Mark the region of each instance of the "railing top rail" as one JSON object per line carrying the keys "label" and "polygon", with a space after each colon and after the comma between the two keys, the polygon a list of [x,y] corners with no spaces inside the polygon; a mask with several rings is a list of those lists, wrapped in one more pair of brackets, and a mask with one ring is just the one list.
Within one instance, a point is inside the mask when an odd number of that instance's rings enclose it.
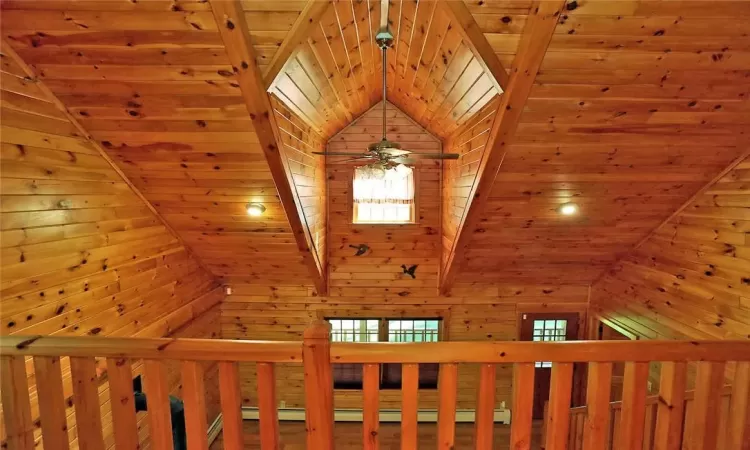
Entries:
{"label": "railing top rail", "polygon": [[[525,363],[539,361],[563,362],[692,361],[750,361],[750,340],[744,341],[579,341],[557,342],[482,342],[394,343],[331,343],[331,363]],[[0,355],[125,357],[129,358],[226,361],[293,362],[302,363],[302,341],[262,341],[172,338],[119,338],[97,337],[17,336],[2,336],[0,340]]]}
{"label": "railing top rail", "polygon": [[456,342],[421,343],[331,343],[331,359],[333,363],[527,363],[539,361],[564,362],[691,361],[750,361],[750,341],[578,341],[556,342]]}
{"label": "railing top rail", "polygon": [[0,354],[5,355],[32,356],[83,356],[146,359],[200,360],[211,361],[247,361],[270,362],[302,362],[302,341],[261,341],[172,338],[125,338],[91,337],[21,336],[2,336],[0,340]]}

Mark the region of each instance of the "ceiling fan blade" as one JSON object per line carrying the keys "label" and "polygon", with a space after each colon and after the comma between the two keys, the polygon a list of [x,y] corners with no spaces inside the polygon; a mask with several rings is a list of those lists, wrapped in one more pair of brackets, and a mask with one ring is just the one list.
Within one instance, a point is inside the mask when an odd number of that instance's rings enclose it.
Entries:
{"label": "ceiling fan blade", "polygon": [[398,164],[411,165],[416,164],[418,161],[414,159],[405,157],[397,157],[399,158],[394,158],[390,160],[390,162]]}
{"label": "ceiling fan blade", "polygon": [[410,153],[408,158],[421,159],[441,159],[454,160],[459,158],[460,156],[459,154],[451,153]]}
{"label": "ceiling fan blade", "polygon": [[360,157],[351,158],[340,160],[334,161],[334,163],[343,163],[352,162],[362,160],[372,159],[369,157],[364,157],[360,156]]}
{"label": "ceiling fan blade", "polygon": [[392,157],[398,157],[408,155],[413,153],[410,151],[397,148],[383,148],[379,150],[379,151],[384,154],[388,155]]}
{"label": "ceiling fan blade", "polygon": [[355,156],[365,158],[369,158],[373,156],[366,154],[351,152],[313,152],[311,153],[316,155],[331,156]]}

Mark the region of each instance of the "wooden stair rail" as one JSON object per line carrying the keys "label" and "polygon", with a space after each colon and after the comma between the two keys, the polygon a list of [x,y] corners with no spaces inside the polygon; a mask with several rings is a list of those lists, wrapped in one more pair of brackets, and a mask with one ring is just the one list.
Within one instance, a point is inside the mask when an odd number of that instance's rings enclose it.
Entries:
{"label": "wooden stair rail", "polygon": [[[710,448],[742,450],[750,437],[747,417],[750,404],[750,341],[694,341],[464,342],[414,343],[331,343],[329,323],[319,320],[305,331],[303,342],[287,342],[77,337],[0,337],[0,388],[8,448],[33,449],[44,439],[63,441],[74,434],[61,433],[61,426],[74,415],[76,447],[102,450],[114,442],[119,450],[141,448],[148,443],[138,438],[131,383],[133,362],[143,361],[144,383],[149,399],[150,444],[152,448],[171,448],[172,440],[168,402],[167,361],[178,361],[184,390],[188,441],[191,449],[206,449],[204,373],[200,362],[218,362],[225,449],[243,449],[245,444],[242,428],[242,398],[238,362],[256,362],[261,450],[282,448],[276,405],[275,363],[300,364],[304,369],[308,449],[334,449],[333,364],[364,364],[363,441],[365,449],[379,449],[379,375],[382,364],[401,363],[403,372],[402,450],[416,448],[418,422],[419,364],[440,364],[437,436],[440,448],[454,448],[461,364],[480,364],[480,381],[477,388],[475,449],[492,449],[494,421],[496,364],[513,364],[514,377],[511,430],[511,443],[513,450],[530,450],[532,432],[532,410],[535,362],[548,360],[553,365],[546,439],[547,449],[608,448],[616,440],[630,449],[663,450],[654,444],[656,429],[675,434],[674,418],[658,412],[659,399],[645,396],[649,361],[662,362],[661,397],[676,404],[683,398],[685,416],[690,418],[679,438],[687,449]],[[574,363],[589,363],[588,407],[569,409]],[[623,403],[615,404],[605,402],[613,362],[626,362]],[[106,358],[112,425],[102,428],[98,371],[102,360],[96,358]],[[697,363],[696,391],[681,395],[678,390],[688,362]],[[74,412],[65,406],[61,371],[68,363],[72,375]],[[45,394],[38,411],[31,408],[28,379],[36,380],[38,392]],[[735,385],[721,389],[725,365],[736,361]],[[731,403],[732,415],[726,413]]]}
{"label": "wooden stair rail", "polygon": [[[695,396],[695,390],[684,391],[685,384],[680,384],[678,379],[676,387],[682,387],[683,391],[679,395],[677,390],[670,394],[669,380],[675,377],[671,367],[676,367],[678,373],[687,366],[683,363],[663,362],[659,395],[647,396],[645,402],[645,450],[683,450],[683,433],[690,433],[683,429],[686,409],[692,409]],[[587,392],[588,405],[570,408],[570,426],[567,442],[569,450],[610,449],[614,448],[614,442],[620,442],[623,401],[609,402],[609,386],[597,384],[602,389],[591,397],[592,391]],[[750,389],[746,382],[740,380],[739,384],[722,386],[714,396],[721,399],[725,407],[731,400],[747,398],[741,394],[734,397],[734,393],[740,385]],[[736,410],[739,414],[732,414],[727,418],[729,422],[724,428],[727,434],[728,442],[732,442],[732,423],[736,417],[743,418],[742,412],[747,410],[747,406],[739,406]],[[670,425],[669,440],[660,438],[659,428]],[[589,423],[595,419],[603,428],[592,431]],[[725,448],[736,449],[743,448],[741,444],[725,444]],[[595,362],[589,368],[589,379],[598,369],[593,369]],[[593,378],[606,379],[597,373]],[[663,416],[662,411],[670,412],[669,416]],[[602,398],[608,399],[602,405]],[[731,406],[728,411],[736,411]],[[545,408],[545,421],[548,414]],[[589,388],[593,386],[590,381]]]}

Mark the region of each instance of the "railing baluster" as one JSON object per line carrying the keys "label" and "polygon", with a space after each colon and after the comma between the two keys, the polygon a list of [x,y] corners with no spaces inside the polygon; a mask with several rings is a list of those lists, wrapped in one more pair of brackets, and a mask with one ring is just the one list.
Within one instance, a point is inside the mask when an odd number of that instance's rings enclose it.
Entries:
{"label": "railing baluster", "polygon": [[47,443],[45,447],[49,446],[61,450],[67,450],[69,446],[69,439],[67,431],[66,412],[62,380],[62,374],[59,357],[45,357],[37,356],[33,358],[39,410],[43,441]]}
{"label": "railing baluster", "polygon": [[261,450],[275,450],[279,448],[279,425],[276,398],[276,387],[275,368],[273,363],[265,363],[259,362],[256,369],[257,373],[258,402]]}
{"label": "railing baluster", "polygon": [[572,389],[573,373],[573,363],[553,363],[550,386],[550,395],[546,434],[546,449],[563,450],[567,447],[570,419],[571,393]]}
{"label": "railing baluster", "polygon": [[203,369],[200,363],[195,361],[184,361],[181,363],[182,383],[187,444],[190,450],[208,450],[207,433],[207,422],[204,375]]}
{"label": "railing baluster", "polygon": [[333,424],[334,420],[333,403],[333,381],[330,354],[330,324],[324,320],[317,320],[304,331],[303,344],[303,357],[305,392],[307,435],[307,448],[319,450],[333,450]]}
{"label": "railing baluster", "polygon": [[691,425],[692,431],[691,438],[687,443],[687,450],[699,450],[716,448],[719,430],[720,410],[721,400],[720,393],[724,384],[725,362],[699,362],[698,365],[695,386],[695,414]]}
{"label": "railing baluster", "polygon": [[495,364],[482,364],[480,370],[480,375],[479,384],[477,390],[477,401],[475,423],[475,444],[477,450],[491,450],[493,446],[494,413],[496,394],[496,369]]}
{"label": "railing baluster", "polygon": [[92,357],[70,357],[70,364],[73,386],[73,397],[75,408],[76,427],[79,449],[104,450],[104,446],[98,389],[98,380],[96,372],[96,360]]}
{"label": "railing baluster", "polygon": [[605,448],[609,430],[610,410],[610,392],[611,388],[613,367],[612,363],[605,363],[591,362],[588,368],[587,399],[587,404],[586,415],[584,423],[584,433],[583,450],[599,450]]}
{"label": "railing baluster", "polygon": [[107,374],[109,386],[115,444],[116,450],[138,450],[140,445],[139,441],[133,391],[133,380],[130,360],[119,358],[107,358]]}
{"label": "railing baluster", "polygon": [[418,410],[419,364],[402,364],[402,401],[401,424],[401,450],[411,450],[417,448]]}
{"label": "railing baluster", "polygon": [[379,450],[379,390],[380,368],[380,364],[363,364],[363,426],[364,450]]}
{"label": "railing baluster", "polygon": [[744,450],[748,447],[742,447],[746,442],[750,442],[750,362],[738,362],[733,381],[730,406],[727,441],[728,450]]}
{"label": "railing baluster", "polygon": [[439,378],[439,389],[438,393],[439,397],[438,424],[438,449],[453,449],[455,440],[455,426],[457,395],[457,364],[451,363],[445,363],[440,365]]}
{"label": "railing baluster", "polygon": [[219,377],[220,399],[222,414],[223,428],[222,432],[225,449],[230,450],[244,450],[244,439],[242,423],[242,398],[239,379],[239,366],[237,362],[231,362],[223,361],[219,363]]}
{"label": "railing baluster", "polygon": [[645,417],[645,407],[647,392],[647,386],[649,370],[649,364],[645,362],[627,362],[625,365],[621,419],[620,424],[620,431],[619,435],[621,440],[618,448],[622,450],[642,450],[644,433]]}
{"label": "railing baluster", "polygon": [[151,447],[157,449],[171,449],[173,445],[169,392],[167,384],[166,371],[163,361],[159,360],[144,360],[144,387],[147,398],[149,422],[149,433],[151,440]]}
{"label": "railing baluster", "polygon": [[10,449],[30,450],[34,448],[33,428],[26,370],[24,356],[0,356],[0,394],[2,402],[8,444]]}
{"label": "railing baluster", "polygon": [[[534,363],[518,363],[514,365],[512,411],[510,447],[513,450],[529,450],[531,445],[535,371]],[[489,449],[494,448],[491,446],[485,448]]]}
{"label": "railing baluster", "polygon": [[657,413],[654,446],[654,450],[680,450],[682,443],[682,431],[684,416],[684,402],[687,378],[686,363],[682,362],[662,362],[661,367],[659,394],[659,401],[657,405]]}

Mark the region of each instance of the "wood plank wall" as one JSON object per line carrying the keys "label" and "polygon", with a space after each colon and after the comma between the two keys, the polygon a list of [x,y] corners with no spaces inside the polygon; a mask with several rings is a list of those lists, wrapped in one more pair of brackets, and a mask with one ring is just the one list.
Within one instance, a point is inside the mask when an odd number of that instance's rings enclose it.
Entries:
{"label": "wood plank wall", "polygon": [[[336,164],[335,158],[329,157],[328,173],[329,255],[329,296],[322,297],[306,284],[232,283],[233,292],[222,304],[222,333],[225,338],[244,339],[299,340],[310,321],[319,317],[443,317],[446,322],[446,338],[457,340],[517,339],[517,316],[520,311],[559,309],[580,311],[586,308],[587,286],[505,286],[457,284],[450,297],[438,297],[437,279],[440,256],[440,164],[430,160],[416,167],[418,224],[397,226],[352,224],[351,193],[353,165]],[[367,145],[380,139],[381,107],[377,106],[328,142],[330,151],[364,151]],[[416,152],[439,151],[440,143],[414,123],[393,105],[387,104],[389,138]],[[302,366],[282,366],[277,372],[278,400],[289,408],[304,405]],[[459,407],[473,408],[478,370],[472,367],[461,367],[459,375]],[[255,364],[242,365],[243,404],[256,405]],[[511,377],[510,367],[498,369],[497,399],[510,405]],[[360,391],[336,392],[336,408],[360,408],[362,400]],[[383,391],[380,402],[384,408],[400,407],[400,394],[396,391]],[[424,407],[437,405],[435,391],[419,394]],[[403,274],[402,265],[417,264],[416,279]],[[364,255],[354,256],[357,250],[349,246],[365,244],[371,248]]]}
{"label": "wood plank wall", "polygon": [[[352,288],[369,287],[431,287],[437,284],[439,250],[440,208],[440,161],[424,160],[414,166],[416,213],[416,223],[404,225],[352,225],[352,189],[354,166],[350,164],[336,164],[332,157],[328,167],[330,285],[331,291],[353,292]],[[369,111],[329,141],[328,151],[364,152],[369,144],[380,140],[382,133],[382,103]],[[416,124],[396,107],[387,103],[388,138],[401,144],[403,148],[418,153],[436,153],[440,151],[440,142]],[[416,280],[404,274],[401,265],[409,266],[417,264]],[[361,256],[353,256],[357,251],[349,246],[361,244],[368,245],[371,249]]]}
{"label": "wood plank wall", "polygon": [[443,204],[443,216],[441,238],[443,250],[442,255],[442,266],[447,263],[446,259],[452,248],[460,223],[465,212],[472,186],[476,182],[476,178],[499,102],[500,97],[496,96],[449,139],[445,148],[446,153],[457,153],[462,156],[457,160],[444,162],[443,175],[444,179],[442,192]]}
{"label": "wood plank wall", "polygon": [[747,233],[750,229],[750,216],[747,209],[750,196],[750,159],[743,162],[694,200],[688,207],[662,227],[639,247],[620,261],[592,286],[592,309],[613,324],[633,335],[651,339],[750,339],[750,280],[748,276],[750,261],[748,254]]}
{"label": "wood plank wall", "polygon": [[[193,258],[88,140],[82,137],[75,127],[33,80],[27,78],[23,68],[4,55],[2,59],[2,134],[0,146],[2,205],[0,220],[1,262],[0,273],[0,334],[38,335],[157,336],[173,335],[210,337],[219,335],[217,303],[223,298],[221,286]],[[108,419],[108,395],[106,383],[100,386],[106,432],[112,432]],[[67,397],[72,393],[68,364],[63,363]],[[31,392],[35,398],[33,367],[30,361],[27,370]],[[71,437],[76,438],[72,411],[68,411]]]}
{"label": "wood plank wall", "polygon": [[[313,319],[328,317],[390,318],[443,317],[446,327],[446,337],[451,340],[474,341],[499,340],[516,340],[518,336],[518,315],[522,312],[549,311],[586,311],[587,286],[481,286],[456,284],[450,297],[438,297],[436,287],[408,287],[409,280],[399,282],[403,287],[384,287],[375,281],[369,286],[331,288],[330,296],[317,296],[312,287],[292,286],[232,285],[233,292],[222,304],[222,335],[229,339],[300,340],[304,330]],[[299,407],[304,405],[302,365],[282,365],[277,371],[277,397],[288,407]],[[474,408],[479,375],[478,367],[462,364],[459,369],[458,408]],[[241,369],[243,404],[247,406],[257,406],[255,364],[242,364]],[[503,401],[510,407],[512,388],[512,367],[502,366],[497,369],[497,406]],[[361,390],[342,390],[335,393],[335,407],[340,408],[362,408]],[[381,408],[400,408],[401,391],[381,391]],[[424,408],[436,407],[436,391],[420,391],[420,406]]]}
{"label": "wood plank wall", "polygon": [[[272,104],[276,114],[276,121],[279,128],[283,155],[287,158],[288,168],[292,182],[292,186],[299,196],[303,211],[303,223],[309,230],[316,255],[322,268],[326,266],[326,230],[327,226],[325,157],[311,154],[325,151],[325,142],[319,134],[296,114],[288,108],[275,96],[271,96]],[[300,276],[310,276],[307,272]]]}

